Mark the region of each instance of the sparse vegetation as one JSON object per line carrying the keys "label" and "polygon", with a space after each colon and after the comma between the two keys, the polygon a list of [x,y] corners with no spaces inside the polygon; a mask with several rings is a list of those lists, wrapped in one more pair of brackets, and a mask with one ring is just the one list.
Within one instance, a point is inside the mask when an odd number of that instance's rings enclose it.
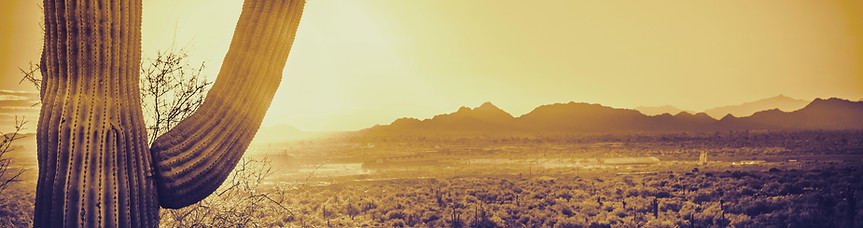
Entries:
{"label": "sparse vegetation", "polygon": [[24,137],[20,133],[26,123],[23,119],[16,118],[15,125],[13,126],[14,130],[8,133],[0,132],[0,136],[2,136],[2,142],[0,142],[0,193],[7,189],[10,183],[18,181],[20,176],[24,173],[25,169],[17,169],[10,167],[12,164],[12,160],[9,156],[5,155],[15,149],[12,148],[13,142]]}
{"label": "sparse vegetation", "polygon": [[0,142],[0,196],[0,227],[17,227],[30,226],[32,223],[34,196],[32,192],[25,188],[20,187],[21,176],[27,171],[23,166],[13,167],[14,163],[13,158],[10,154],[15,149],[13,143],[23,138],[21,132],[26,123],[25,119],[16,117],[15,125],[12,132],[0,132],[0,136],[2,136],[2,142]]}
{"label": "sparse vegetation", "polygon": [[[845,197],[849,191],[861,191],[860,177],[863,171],[855,166],[826,164],[824,169],[784,169],[769,173],[767,167],[705,167],[696,173],[674,169],[661,170],[648,174],[616,174],[608,169],[577,173],[572,170],[555,170],[539,175],[469,175],[441,178],[411,178],[387,180],[357,181],[290,189],[284,192],[285,204],[297,214],[290,216],[275,214],[268,215],[284,218],[264,226],[328,226],[351,227],[369,226],[448,227],[454,226],[483,227],[720,227],[728,226],[739,227],[791,226],[806,227],[820,226],[839,227],[847,224],[847,210],[857,211],[853,206],[859,199]],[[863,218],[854,214],[853,219],[859,220]]]}
{"label": "sparse vegetation", "polygon": [[160,224],[164,227],[252,227],[268,226],[282,221],[289,220],[293,217],[293,212],[282,205],[284,200],[279,189],[273,189],[262,192],[264,180],[272,174],[270,161],[266,160],[251,160],[243,159],[229,177],[215,193],[200,202],[181,209],[170,210],[166,209],[162,210]]}
{"label": "sparse vegetation", "polygon": [[[677,134],[632,136],[608,135],[576,138],[485,138],[433,137],[367,138],[348,137],[296,142],[283,146],[299,159],[315,160],[314,156],[325,156],[339,162],[375,162],[374,155],[386,162],[375,166],[370,174],[317,176],[307,183],[304,178],[281,178],[277,176],[260,181],[283,182],[275,185],[261,184],[257,192],[266,192],[275,200],[260,204],[255,225],[297,227],[380,227],[384,226],[415,227],[749,227],[781,226],[800,227],[822,226],[839,227],[860,223],[859,197],[853,197],[863,186],[860,181],[863,171],[860,166],[859,131],[833,132],[811,131],[807,132],[776,132],[761,134],[738,132],[721,133],[719,137]],[[504,163],[468,163],[486,158],[507,158],[512,151],[516,160],[566,161],[570,158],[632,156],[641,154],[663,156],[663,161],[655,164],[604,165],[600,163],[569,167],[542,167]],[[437,159],[437,163],[427,164],[397,160],[387,161],[387,157]],[[707,165],[696,163],[702,150],[710,151]],[[831,148],[813,155],[812,148]],[[271,208],[286,207],[290,214]],[[760,162],[739,162],[753,159],[767,159]],[[710,145],[729,145],[712,149]]]}

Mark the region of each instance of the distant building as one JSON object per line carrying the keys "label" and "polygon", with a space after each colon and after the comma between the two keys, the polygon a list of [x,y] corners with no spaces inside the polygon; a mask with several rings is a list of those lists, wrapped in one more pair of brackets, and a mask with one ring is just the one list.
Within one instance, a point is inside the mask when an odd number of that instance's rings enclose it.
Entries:
{"label": "distant building", "polygon": [[702,151],[700,154],[700,156],[697,164],[700,165],[706,165],[707,163],[707,153],[706,151]]}

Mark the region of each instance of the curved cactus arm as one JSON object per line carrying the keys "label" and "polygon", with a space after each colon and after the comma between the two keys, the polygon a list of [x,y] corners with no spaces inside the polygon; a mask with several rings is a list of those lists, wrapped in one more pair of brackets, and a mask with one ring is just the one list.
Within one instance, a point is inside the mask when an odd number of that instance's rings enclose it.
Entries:
{"label": "curved cactus arm", "polygon": [[142,0],[117,1],[101,0],[80,1],[44,0],[45,29],[41,68],[44,78],[40,93],[42,104],[37,130],[38,175],[34,215],[34,227],[154,227],[158,225],[158,202],[156,197],[154,181],[150,174],[151,164],[141,109],[138,82],[140,62]]}
{"label": "curved cactus arm", "polygon": [[246,0],[228,52],[221,67],[217,80],[207,95],[203,104],[195,113],[155,140],[151,147],[156,169],[156,181],[160,206],[168,208],[180,208],[198,202],[217,189],[236,165],[256,133],[278,87],[286,60],[295,36],[304,5],[304,0]]}

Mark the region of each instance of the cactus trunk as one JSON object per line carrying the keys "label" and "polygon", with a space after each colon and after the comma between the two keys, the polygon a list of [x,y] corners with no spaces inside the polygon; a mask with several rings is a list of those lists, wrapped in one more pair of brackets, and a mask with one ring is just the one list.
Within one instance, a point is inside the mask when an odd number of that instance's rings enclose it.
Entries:
{"label": "cactus trunk", "polygon": [[73,1],[44,0],[45,31],[42,61],[41,111],[37,131],[39,178],[37,184],[34,227],[52,226],[157,227],[159,205],[175,208],[194,203],[207,196],[221,184],[240,158],[257,130],[278,85],[303,7],[303,0],[246,0],[230,49],[216,82],[199,111],[157,140],[152,150],[147,148],[146,129],[143,121],[138,83],[141,54],[141,0],[112,1],[108,0]]}
{"label": "cactus trunk", "polygon": [[152,226],[158,222],[158,203],[156,195],[139,96],[138,85],[140,54],[141,0],[112,2],[74,1],[61,2],[45,1],[45,32],[42,62],[43,85],[40,90],[42,103],[37,133],[39,173],[36,197],[34,226],[62,226],[66,227],[131,225]]}
{"label": "cactus trunk", "polygon": [[255,135],[277,89],[281,79],[281,73],[285,65],[301,15],[304,0],[280,1],[255,0],[246,2],[235,31],[230,48],[224,60],[217,80],[207,95],[203,104],[195,113],[155,140],[151,149],[156,160],[160,205],[169,208],[180,208],[199,201],[207,196],[219,186],[235,166]]}

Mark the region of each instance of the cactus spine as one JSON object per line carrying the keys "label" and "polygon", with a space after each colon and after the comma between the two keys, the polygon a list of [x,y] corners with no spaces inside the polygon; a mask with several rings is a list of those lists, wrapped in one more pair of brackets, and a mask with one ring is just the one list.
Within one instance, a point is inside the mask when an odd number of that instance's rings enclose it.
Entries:
{"label": "cactus spine", "polygon": [[141,0],[116,1],[104,0],[44,0],[45,32],[42,59],[41,111],[37,131],[39,176],[37,185],[34,227],[53,226],[154,227],[158,225],[158,207],[180,208],[203,199],[219,186],[236,164],[257,130],[277,88],[303,9],[304,0],[246,0],[230,48],[216,82],[201,109],[155,141],[152,148],[147,148],[146,130],[143,121],[138,84],[141,50]]}

